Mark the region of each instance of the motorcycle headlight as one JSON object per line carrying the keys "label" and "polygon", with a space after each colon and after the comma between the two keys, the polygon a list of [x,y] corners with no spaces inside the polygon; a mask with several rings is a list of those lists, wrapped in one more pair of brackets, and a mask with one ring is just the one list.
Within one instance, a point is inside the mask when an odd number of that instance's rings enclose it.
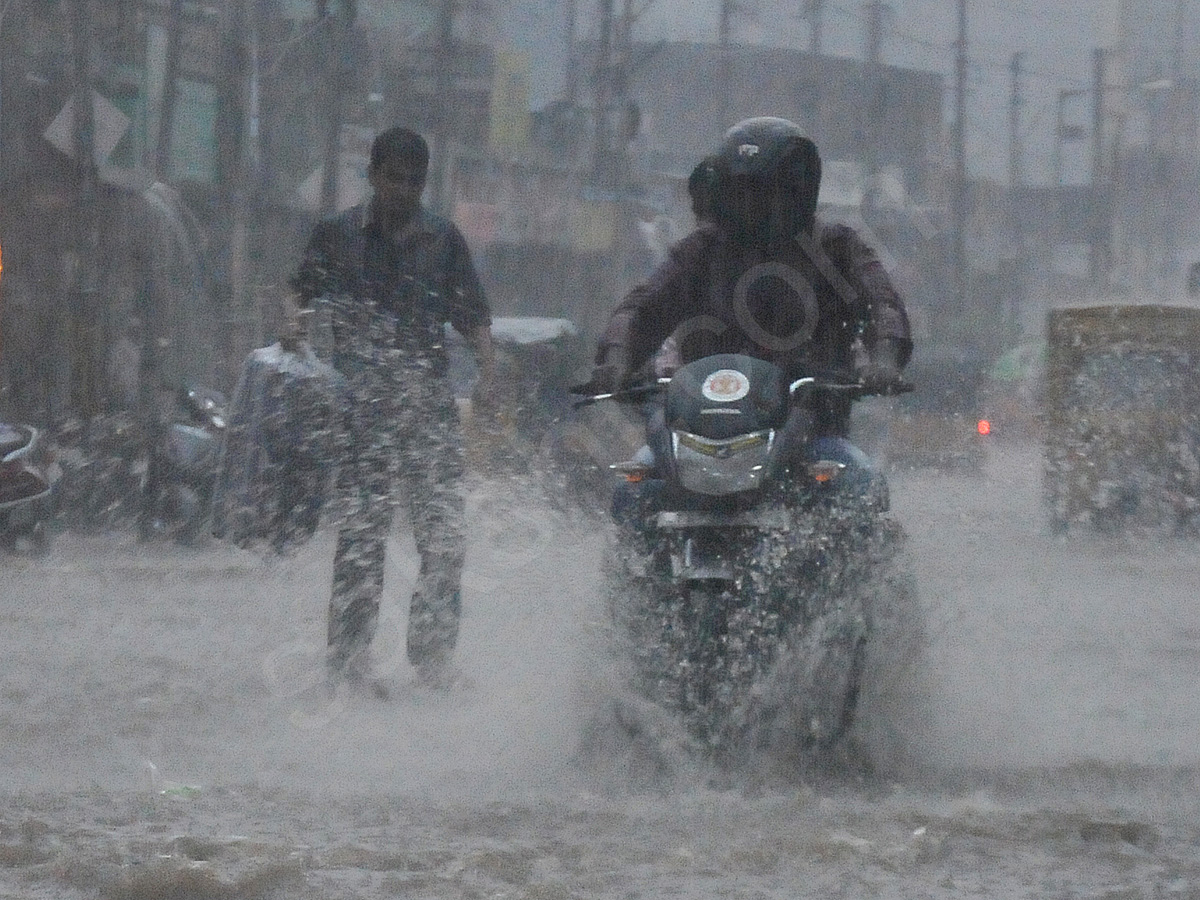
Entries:
{"label": "motorcycle headlight", "polygon": [[709,495],[725,495],[760,488],[768,472],[775,434],[773,430],[764,430],[725,439],[716,440],[681,431],[672,431],[672,450],[679,482],[686,490]]}
{"label": "motorcycle headlight", "polygon": [[698,453],[717,459],[727,459],[733,455],[770,444],[775,434],[771,429],[740,436],[722,440],[707,439],[687,432],[677,431],[673,432],[677,450],[681,446]]}

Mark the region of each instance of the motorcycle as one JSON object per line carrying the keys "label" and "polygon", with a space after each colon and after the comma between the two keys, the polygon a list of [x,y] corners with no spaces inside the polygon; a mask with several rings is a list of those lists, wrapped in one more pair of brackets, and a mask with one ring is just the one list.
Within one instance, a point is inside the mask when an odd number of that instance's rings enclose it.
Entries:
{"label": "motorcycle", "polygon": [[33,426],[0,423],[0,543],[7,549],[15,551],[24,539],[36,554],[45,552],[50,544],[45,522],[53,515],[55,498],[54,479],[46,460],[39,430]]}
{"label": "motorcycle", "polygon": [[[576,407],[608,399],[629,402],[648,400],[647,444],[631,460],[613,467],[622,480],[613,494],[614,544],[605,559],[611,619],[620,657],[630,661],[635,692],[678,716],[701,747],[720,761],[744,760],[759,749],[814,761],[837,747],[851,728],[867,668],[881,656],[871,645],[885,633],[896,633],[897,617],[916,617],[911,575],[903,563],[903,529],[890,515],[886,480],[854,446],[843,440],[813,437],[819,404],[837,396],[853,400],[869,393],[858,382],[815,374],[788,382],[777,366],[748,356],[725,354],[694,361],[654,384],[580,399]],[[898,629],[914,634],[915,620]],[[888,393],[912,389],[899,383]]]}
{"label": "motorcycle", "polygon": [[93,533],[130,528],[136,519],[140,502],[139,487],[143,478],[144,462],[141,458],[142,433],[134,416],[126,410],[85,419],[71,418],[57,425],[52,434],[55,460],[62,474],[56,485],[57,515],[63,528],[84,533]]}
{"label": "motorcycle", "polygon": [[222,439],[227,423],[227,400],[220,391],[187,384],[178,394],[173,414],[168,422],[158,428],[158,433],[151,443],[146,470],[141,487],[141,507],[138,518],[138,540],[147,541],[160,537],[171,537],[186,543],[196,540],[202,534],[209,519]]}

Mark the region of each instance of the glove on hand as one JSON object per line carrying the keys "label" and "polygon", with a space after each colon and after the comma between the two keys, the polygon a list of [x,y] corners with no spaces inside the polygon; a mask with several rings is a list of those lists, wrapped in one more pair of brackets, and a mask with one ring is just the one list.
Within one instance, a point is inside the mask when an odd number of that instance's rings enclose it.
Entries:
{"label": "glove on hand", "polygon": [[892,393],[894,388],[901,382],[900,372],[897,367],[870,362],[859,368],[858,376],[864,392],[868,394],[879,394],[886,395]]}
{"label": "glove on hand", "polygon": [[865,392],[872,394],[892,394],[901,383],[901,368],[898,362],[898,348],[894,341],[884,339],[876,343],[868,353],[868,361],[858,369],[857,374]]}
{"label": "glove on hand", "polygon": [[623,348],[614,345],[606,348],[601,361],[595,366],[588,382],[580,386],[579,393],[600,394],[614,393],[630,386],[634,380],[627,363],[628,355]]}

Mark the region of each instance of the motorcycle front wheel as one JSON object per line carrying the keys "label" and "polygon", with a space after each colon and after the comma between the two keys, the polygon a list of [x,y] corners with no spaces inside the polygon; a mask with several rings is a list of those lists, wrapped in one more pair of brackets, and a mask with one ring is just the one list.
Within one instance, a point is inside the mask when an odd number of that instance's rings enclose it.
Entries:
{"label": "motorcycle front wheel", "polygon": [[756,764],[801,771],[821,761],[843,742],[854,723],[863,677],[869,628],[859,603],[851,602],[835,606],[790,634],[779,649],[773,664],[754,690],[740,714],[742,728],[737,738],[739,756],[756,760]]}

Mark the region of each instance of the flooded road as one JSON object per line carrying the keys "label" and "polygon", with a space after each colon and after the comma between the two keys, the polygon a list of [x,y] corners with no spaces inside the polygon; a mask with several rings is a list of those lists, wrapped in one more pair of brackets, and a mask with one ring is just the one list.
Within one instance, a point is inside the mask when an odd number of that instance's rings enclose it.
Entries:
{"label": "flooded road", "polygon": [[[1029,448],[999,445],[981,476],[906,473],[893,477],[893,507],[909,531],[933,636],[928,651],[934,720],[919,740],[920,771],[763,788],[730,787],[663,747],[674,773],[654,790],[631,791],[637,760],[621,753],[621,734],[604,733],[615,690],[598,642],[602,618],[597,589],[603,526],[599,520],[561,511],[518,483],[474,485],[460,658],[463,679],[447,694],[416,687],[403,655],[404,609],[415,575],[412,548],[401,525],[391,545],[384,612],[373,663],[391,699],[326,695],[319,677],[333,541],[322,534],[296,559],[267,561],[232,549],[141,548],[126,536],[61,536],[45,559],[4,558],[0,585],[0,898],[386,898],[429,898],[1200,897],[1200,600],[1200,548],[1170,539],[1052,538],[1038,506],[1038,458]],[[609,766],[595,761],[596,743],[614,750]]]}

